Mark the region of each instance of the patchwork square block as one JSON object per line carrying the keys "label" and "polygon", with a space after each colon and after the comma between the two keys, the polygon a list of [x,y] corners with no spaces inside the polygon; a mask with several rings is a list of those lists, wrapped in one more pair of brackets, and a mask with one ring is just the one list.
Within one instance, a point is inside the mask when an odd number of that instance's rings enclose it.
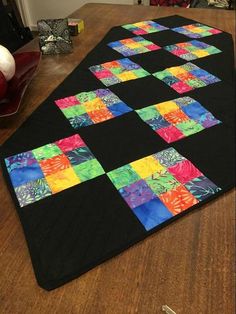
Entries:
{"label": "patchwork square block", "polygon": [[[208,198],[219,192],[222,189],[212,182],[195,166],[187,159],[171,147],[149,156],[137,160],[107,173],[111,181],[121,196],[144,227],[148,231],[183,211]],[[190,101],[185,100],[185,105]]]}
{"label": "patchwork square block", "polygon": [[191,41],[182,43],[178,43],[173,45],[170,45],[163,47],[165,50],[185,60],[189,61],[208,56],[214,54],[220,53],[222,51],[220,50],[214,46],[209,45],[203,42],[201,42],[197,40],[193,40]]}
{"label": "patchwork square block", "polygon": [[200,38],[209,36],[221,33],[222,31],[219,30],[205,25],[200,23],[195,23],[193,24],[187,25],[180,27],[172,28],[172,31],[174,31],[187,36],[191,38]]}
{"label": "patchwork square block", "polygon": [[118,60],[104,63],[99,65],[92,66],[88,69],[106,86],[110,86],[119,83],[144,77],[145,77],[151,74],[150,73],[144,70],[142,67],[128,59],[128,58]]}
{"label": "patchwork square block", "polygon": [[199,132],[205,129],[221,123],[221,121],[217,119],[206,109],[198,102],[194,99],[186,96],[169,101],[164,102],[146,107],[142,109],[136,110],[136,112],[145,123],[146,123],[159,135],[168,143],[170,143]]}
{"label": "patchwork square block", "polygon": [[80,93],[74,96],[78,101],[74,104],[64,107],[69,97],[61,99],[55,101],[56,104],[65,116],[69,121],[73,128],[77,129],[83,127],[103,122],[132,111],[133,110],[129,107],[118,97],[108,89],[100,89],[93,91]]}
{"label": "patchwork square block", "polygon": [[166,84],[177,92],[181,94],[198,88],[207,86],[207,85],[215,83],[220,81],[220,79],[195,65],[189,62],[183,65],[174,67],[168,68],[164,70],[153,73],[153,76],[161,80]]}
{"label": "patchwork square block", "polygon": [[109,43],[108,46],[113,49],[120,53],[124,56],[130,56],[148,52],[157,50],[161,49],[160,47],[152,42],[147,40],[140,36],[130,38],[117,41]]}
{"label": "patchwork square block", "polygon": [[53,143],[47,144],[38,148],[12,156],[5,158],[5,163],[20,206],[22,207],[69,188],[83,182],[104,174],[103,168],[78,134],[59,140]]}
{"label": "patchwork square block", "polygon": [[130,31],[136,35],[142,35],[151,33],[158,32],[169,29],[169,28],[163,26],[153,21],[143,21],[135,23],[123,25],[122,27]]}

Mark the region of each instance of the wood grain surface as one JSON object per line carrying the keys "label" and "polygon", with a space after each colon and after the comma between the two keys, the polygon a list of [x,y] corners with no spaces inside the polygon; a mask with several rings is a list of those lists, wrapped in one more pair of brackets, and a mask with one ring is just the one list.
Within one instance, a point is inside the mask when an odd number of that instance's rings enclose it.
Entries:
{"label": "wood grain surface", "polygon": [[[235,238],[234,219],[234,208],[235,200],[234,191],[228,192],[223,196],[198,210],[194,211],[163,229],[116,257],[95,268],[77,279],[51,292],[44,291],[37,284],[34,276],[28,251],[21,226],[12,201],[1,173],[0,176],[0,314],[89,313],[93,314],[139,313],[143,314],[162,313],[161,306],[165,303],[178,314],[230,314],[234,313],[234,243]],[[111,27],[125,23],[177,14],[217,27],[231,33],[235,38],[234,12],[223,10],[166,8],[99,4],[88,4],[71,15],[85,20],[85,31],[73,39],[75,49],[72,54],[56,56],[44,56],[40,64],[39,71],[25,94],[19,113],[9,118],[0,119],[0,143],[4,142],[76,66],[101,39]],[[38,38],[21,49],[25,51],[38,50]]]}

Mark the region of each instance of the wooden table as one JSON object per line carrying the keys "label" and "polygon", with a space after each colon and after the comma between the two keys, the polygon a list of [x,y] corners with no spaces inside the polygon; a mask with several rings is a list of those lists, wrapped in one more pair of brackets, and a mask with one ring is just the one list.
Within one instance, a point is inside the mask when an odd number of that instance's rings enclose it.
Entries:
{"label": "wooden table", "polygon": [[[116,313],[162,313],[161,306],[166,303],[178,314],[229,314],[234,312],[234,282],[233,278],[234,250],[234,192],[232,191],[198,210],[194,211],[116,257],[90,271],[81,277],[51,292],[44,291],[36,283],[21,226],[11,198],[1,174],[0,176],[0,314],[8,314],[87,313],[91,314]],[[219,10],[166,8],[99,4],[88,4],[71,15],[85,20],[85,31],[74,39],[74,54],[55,56],[46,56],[42,58],[38,74],[33,80],[25,95],[21,109],[17,115],[0,120],[0,142],[4,142],[75,67],[102,38],[111,27],[125,23],[177,14],[209,24],[234,34],[234,12]],[[38,43],[36,39],[27,45],[22,50],[38,50]]]}

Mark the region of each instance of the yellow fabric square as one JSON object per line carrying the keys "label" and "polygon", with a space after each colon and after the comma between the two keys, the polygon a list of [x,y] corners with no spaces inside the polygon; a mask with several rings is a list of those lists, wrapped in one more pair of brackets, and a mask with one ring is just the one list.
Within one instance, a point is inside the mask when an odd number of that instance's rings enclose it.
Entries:
{"label": "yellow fabric square", "polygon": [[196,27],[195,27],[192,29],[190,30],[195,33],[199,33],[203,32],[203,29]]}
{"label": "yellow fabric square", "polygon": [[165,101],[167,102],[160,103],[155,105],[155,106],[162,116],[163,115],[173,111],[178,110],[179,108],[174,101]]}
{"label": "yellow fabric square", "polygon": [[129,43],[125,45],[127,47],[132,49],[137,48],[143,47],[141,44],[137,43]]}
{"label": "yellow fabric square", "polygon": [[68,169],[63,170],[51,175],[45,177],[46,180],[53,194],[57,193],[68,188],[78,184],[81,182],[79,178],[77,176],[72,168],[68,168]]}
{"label": "yellow fabric square", "polygon": [[188,73],[186,70],[180,67],[172,67],[167,69],[169,73],[170,72],[172,75],[176,76],[174,75],[180,74],[184,74]]}
{"label": "yellow fabric square", "polygon": [[137,79],[137,76],[131,71],[127,71],[120,74],[115,75],[122,81],[132,80],[133,79]]}
{"label": "yellow fabric square", "polygon": [[204,57],[209,55],[209,53],[207,51],[203,50],[196,50],[192,53],[198,57]]}
{"label": "yellow fabric square", "polygon": [[165,169],[153,156],[149,156],[138,160],[131,163],[130,164],[131,166],[141,178],[146,178],[150,176],[155,173],[158,173]]}
{"label": "yellow fabric square", "polygon": [[102,101],[101,99],[97,98],[94,99],[85,103],[84,104],[85,107],[87,112],[95,111],[96,110],[105,109],[106,107],[106,106]]}

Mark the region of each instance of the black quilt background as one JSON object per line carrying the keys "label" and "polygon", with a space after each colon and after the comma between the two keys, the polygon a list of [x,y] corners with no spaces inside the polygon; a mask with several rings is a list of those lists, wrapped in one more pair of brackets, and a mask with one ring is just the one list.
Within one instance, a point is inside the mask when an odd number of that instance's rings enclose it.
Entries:
{"label": "black quilt background", "polygon": [[[55,288],[76,277],[105,260],[115,255],[177,218],[185,214],[188,210],[148,232],[144,228],[121,197],[106,174],[68,189],[22,208],[18,204],[5,167],[4,158],[22,152],[33,149],[77,133],[79,134],[107,172],[130,162],[162,150],[171,146],[197,166],[206,176],[223,189],[215,197],[225,192],[234,186],[235,160],[234,120],[235,116],[234,89],[234,60],[232,36],[224,32],[199,40],[215,46],[224,52],[198,59],[191,62],[220,78],[222,81],[184,94],[197,100],[216,117],[223,122],[222,123],[169,145],[133,112],[101,123],[82,128],[76,132],[55,104],[54,100],[86,91],[105,87],[87,68],[90,66],[123,58],[123,56],[106,45],[112,41],[133,37],[132,33],[120,27],[114,27],[94,49],[66,79],[1,147],[1,162],[3,171],[24,229],[37,279],[39,285],[48,290]],[[180,95],[161,81],[151,76],[114,85],[109,88],[129,106],[135,109],[180,97]],[[149,53],[128,57],[152,73],[167,67],[184,64],[185,61],[163,50],[157,50]],[[185,36],[169,30],[142,36],[161,46],[192,40]],[[189,24],[195,21],[176,16],[153,20],[167,27],[175,27]],[[194,206],[189,210],[203,205],[206,201]]]}

